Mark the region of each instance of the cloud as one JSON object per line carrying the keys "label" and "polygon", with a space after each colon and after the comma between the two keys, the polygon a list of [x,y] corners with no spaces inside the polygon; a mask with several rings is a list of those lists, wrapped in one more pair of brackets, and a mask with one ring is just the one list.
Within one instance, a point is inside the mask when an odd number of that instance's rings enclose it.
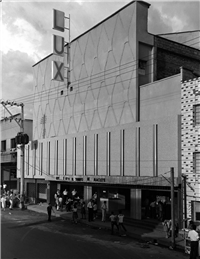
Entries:
{"label": "cloud", "polygon": [[159,1],[155,2],[153,1],[149,1],[151,2],[151,6],[149,10],[149,18],[152,23],[150,24],[152,33],[163,33],[174,32],[187,31],[196,30],[200,29],[200,2],[198,1],[175,1],[161,2]]}
{"label": "cloud", "polygon": [[171,25],[166,23],[162,16],[161,12],[153,7],[150,7],[149,11],[148,22],[148,30],[150,33],[157,34],[166,32],[170,32],[172,31],[172,27]]}
{"label": "cloud", "polygon": [[[2,35],[1,40],[3,55],[2,83],[3,87],[2,92],[4,98],[9,99],[20,98],[21,96],[32,95],[33,80],[32,65],[39,61],[52,52],[52,35],[60,33],[52,29],[52,25],[53,17],[52,18],[53,9],[63,10],[67,17],[70,13],[71,23],[71,40],[72,40],[91,28],[130,2],[129,0],[121,0],[117,3],[116,0],[102,1],[90,0],[90,2],[83,0],[64,0],[61,2],[51,2],[48,0],[39,1],[34,0],[10,1],[8,0],[2,3]],[[155,34],[168,33],[178,31],[183,31],[200,29],[199,2],[189,2],[172,1],[164,2],[149,0],[150,5],[149,12],[149,32]],[[28,115],[32,109],[25,107]],[[65,40],[68,40],[68,33],[66,30],[65,35]]]}
{"label": "cloud", "polygon": [[[15,100],[23,102],[25,102],[25,110],[26,114],[30,117],[31,115],[30,111],[32,104],[31,105],[33,90],[33,77],[32,68],[30,64],[33,64],[34,60],[25,53],[18,51],[8,51],[8,53],[2,55],[2,61],[3,65],[2,70],[2,98],[5,100]],[[22,96],[28,96],[23,98],[22,97]]]}

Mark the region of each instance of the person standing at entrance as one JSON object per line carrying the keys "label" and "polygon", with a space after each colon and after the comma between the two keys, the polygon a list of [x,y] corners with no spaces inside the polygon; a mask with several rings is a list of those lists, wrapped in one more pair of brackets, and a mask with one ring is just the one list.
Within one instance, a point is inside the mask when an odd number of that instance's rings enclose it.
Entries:
{"label": "person standing at entrance", "polygon": [[198,255],[198,244],[199,236],[197,232],[196,231],[196,225],[193,224],[192,226],[192,230],[190,230],[188,234],[188,238],[190,238],[191,242],[191,248],[190,255],[190,259],[196,259]]}
{"label": "person standing at entrance", "polygon": [[106,217],[107,207],[106,201],[104,201],[101,207],[102,213],[102,222],[105,222],[106,221]]}
{"label": "person standing at entrance", "polygon": [[91,221],[93,221],[93,203],[92,199],[88,202],[87,206],[88,210],[88,219],[89,223]]}

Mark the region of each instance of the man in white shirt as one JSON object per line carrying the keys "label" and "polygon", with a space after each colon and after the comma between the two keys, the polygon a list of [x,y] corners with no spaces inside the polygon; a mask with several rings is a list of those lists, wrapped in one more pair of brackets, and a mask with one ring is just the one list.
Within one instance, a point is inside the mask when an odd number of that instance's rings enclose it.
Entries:
{"label": "man in white shirt", "polygon": [[191,248],[190,255],[190,259],[196,259],[198,255],[198,244],[199,236],[197,232],[196,231],[196,225],[193,224],[192,226],[192,230],[190,230],[188,234],[188,238],[190,238],[191,242]]}

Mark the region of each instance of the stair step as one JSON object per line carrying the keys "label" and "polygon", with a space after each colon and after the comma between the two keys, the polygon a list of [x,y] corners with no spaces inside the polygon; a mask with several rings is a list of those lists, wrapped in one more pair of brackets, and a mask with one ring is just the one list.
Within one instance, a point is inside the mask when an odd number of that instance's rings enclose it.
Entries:
{"label": "stair step", "polygon": [[155,229],[159,231],[163,231],[163,227],[161,222],[153,220],[138,220],[130,218],[125,217],[127,218],[124,219],[124,223],[127,225],[134,226],[140,228],[140,227],[143,228],[150,230],[155,230]]}

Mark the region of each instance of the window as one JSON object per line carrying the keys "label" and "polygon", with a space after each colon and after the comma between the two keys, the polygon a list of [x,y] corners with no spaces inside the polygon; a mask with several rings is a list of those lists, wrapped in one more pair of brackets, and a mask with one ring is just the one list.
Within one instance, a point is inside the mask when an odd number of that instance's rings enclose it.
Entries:
{"label": "window", "polygon": [[1,151],[6,151],[6,140],[2,140],[4,141],[1,141]]}
{"label": "window", "polygon": [[145,75],[146,71],[145,72],[146,69],[147,61],[143,60],[139,60],[139,66],[138,67],[140,76],[141,75]]}
{"label": "window", "polygon": [[195,125],[199,125],[200,127],[200,105],[194,105],[194,123]]}
{"label": "window", "polygon": [[12,138],[11,141],[11,148],[16,148],[16,143],[15,138]]}
{"label": "window", "polygon": [[195,154],[194,152],[194,170],[196,174],[200,174],[200,152],[196,152]]}

